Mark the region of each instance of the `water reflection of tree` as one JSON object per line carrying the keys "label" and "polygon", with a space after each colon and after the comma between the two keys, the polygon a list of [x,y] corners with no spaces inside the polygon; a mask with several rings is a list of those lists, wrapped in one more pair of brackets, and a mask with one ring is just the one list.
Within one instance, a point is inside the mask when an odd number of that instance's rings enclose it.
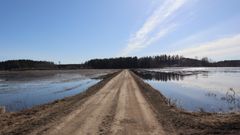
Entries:
{"label": "water reflection of tree", "polygon": [[184,79],[184,75],[179,74],[175,73],[170,73],[160,72],[144,71],[135,71],[136,74],[142,78],[146,80],[151,80],[166,81],[179,81]]}
{"label": "water reflection of tree", "polygon": [[[228,108],[229,110],[236,111],[240,110],[240,97],[238,97],[236,90],[235,90],[232,88],[231,88],[227,90],[225,95],[221,97],[220,96],[220,100],[221,100],[225,102],[229,105]],[[216,98],[217,96],[217,94],[210,92],[206,93],[205,95],[209,97],[213,97]],[[219,108],[219,110],[221,110],[224,108]]]}
{"label": "water reflection of tree", "polygon": [[230,104],[234,105],[234,108],[240,108],[240,100],[237,96],[235,90],[232,88],[230,88],[226,93],[224,97],[221,98],[221,100],[223,100]]}
{"label": "water reflection of tree", "polygon": [[[221,100],[226,103],[228,104],[228,109],[231,111],[239,111],[240,109],[240,98],[238,94],[238,91],[234,90],[235,89],[231,88],[229,89],[228,89],[224,95],[220,97],[220,101]],[[212,92],[209,92],[205,94],[206,96],[215,98],[216,100],[219,99],[216,93]],[[223,111],[224,107],[223,106],[225,105],[222,105],[222,108],[219,108],[219,111]]]}
{"label": "water reflection of tree", "polygon": [[232,88],[230,88],[226,93],[226,95],[225,100],[229,102],[230,103],[235,103],[236,101],[236,93],[234,89]]}

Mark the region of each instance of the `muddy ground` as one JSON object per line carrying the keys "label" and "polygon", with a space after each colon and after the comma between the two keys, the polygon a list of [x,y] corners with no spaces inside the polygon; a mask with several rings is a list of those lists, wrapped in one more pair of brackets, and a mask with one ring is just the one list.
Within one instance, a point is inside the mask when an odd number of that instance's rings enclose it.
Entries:
{"label": "muddy ground", "polygon": [[53,134],[168,134],[239,134],[240,130],[240,113],[225,114],[200,113],[192,113],[183,111],[168,103],[168,100],[163,95],[146,83],[133,73],[125,69],[124,71],[111,74],[105,77],[105,79],[96,85],[90,88],[84,93],[79,94],[75,96],[56,101],[52,103],[36,107],[31,109],[16,113],[10,113],[0,114],[0,134]]}

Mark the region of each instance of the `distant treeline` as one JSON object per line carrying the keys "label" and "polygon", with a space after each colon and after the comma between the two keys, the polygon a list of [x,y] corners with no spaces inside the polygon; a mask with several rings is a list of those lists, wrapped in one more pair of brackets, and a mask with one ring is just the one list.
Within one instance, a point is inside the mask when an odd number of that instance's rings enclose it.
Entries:
{"label": "distant treeline", "polygon": [[0,70],[21,70],[38,69],[57,69],[57,66],[52,62],[45,61],[41,61],[25,60],[7,60],[9,61],[0,62]]}
{"label": "distant treeline", "polygon": [[44,61],[22,60],[12,60],[1,62],[0,63],[0,70],[19,70],[40,69],[78,69],[88,68],[99,69],[114,69],[135,68],[151,68],[172,67],[202,67],[200,66],[209,67],[240,67],[240,60],[234,60],[215,62],[209,62],[209,58],[205,57],[200,60],[196,59],[185,58],[181,56],[177,55],[159,55],[161,56],[143,57],[122,57],[116,58],[98,59],[94,59],[84,62],[86,63],[80,64],[55,64],[52,62]]}
{"label": "distant treeline", "polygon": [[212,66],[223,67],[240,67],[240,60],[228,60],[224,61],[220,61],[212,64],[214,65]]}
{"label": "distant treeline", "polygon": [[67,69],[82,69],[86,67],[82,64],[58,64],[60,65],[56,65],[58,69],[64,69],[62,70]]}
{"label": "distant treeline", "polygon": [[240,66],[240,60],[225,61],[217,62],[209,62],[209,58],[205,57],[200,60],[187,58],[177,55],[159,55],[161,56],[143,57],[139,57],[141,58],[135,57],[121,57],[117,58],[99,59],[93,59],[85,63],[84,66],[88,68],[106,69],[117,68],[152,68],[171,67],[202,67],[200,66],[207,67],[221,67],[226,67],[231,66],[229,67],[234,67]]}
{"label": "distant treeline", "polygon": [[118,58],[100,59],[94,59],[86,62],[85,65],[86,66],[90,68],[97,68],[102,69],[107,68],[156,68],[174,66],[199,66],[205,64],[200,61],[197,60],[184,58],[177,55],[171,55],[173,56],[167,55],[160,55],[162,56],[144,57],[139,58],[135,57],[122,57]]}
{"label": "distant treeline", "polygon": [[185,63],[187,62],[183,60],[184,58],[177,55],[169,56],[171,55],[160,55],[162,56],[144,57],[139,58],[135,57],[122,57],[118,58],[100,59],[94,59],[86,62],[85,64],[87,67],[94,68],[101,68],[99,69],[106,68],[157,68],[169,66],[177,66],[189,64],[188,65],[191,63]]}

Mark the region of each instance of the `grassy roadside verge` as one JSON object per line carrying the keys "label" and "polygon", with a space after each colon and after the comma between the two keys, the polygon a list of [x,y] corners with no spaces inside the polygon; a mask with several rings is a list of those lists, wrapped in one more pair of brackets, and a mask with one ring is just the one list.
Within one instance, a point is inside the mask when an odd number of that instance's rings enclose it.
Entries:
{"label": "grassy roadside verge", "polygon": [[120,71],[104,76],[103,80],[101,81],[84,92],[74,96],[55,101],[51,103],[38,106],[34,107],[30,109],[19,112],[13,113],[5,113],[0,115],[0,134],[4,134],[2,135],[9,134],[7,135],[16,134],[21,134],[23,135],[31,133],[35,131],[36,130],[38,130],[38,133],[44,132],[44,130],[46,130],[51,127],[56,122],[53,122],[65,116],[70,113],[77,107],[81,106],[90,96],[95,94],[99,90],[114,77],[119,74]]}
{"label": "grassy roadside verge", "polygon": [[240,114],[238,113],[225,114],[209,113],[194,112],[194,113],[185,111],[177,108],[168,104],[168,100],[158,91],[153,88],[148,84],[147,84],[139,77],[132,72],[131,73],[140,88],[142,93],[146,99],[149,103],[156,114],[156,116],[158,119],[159,123],[161,123],[165,131],[169,134],[179,134],[186,135],[195,134],[193,135],[202,134],[217,134],[238,135],[240,132]]}

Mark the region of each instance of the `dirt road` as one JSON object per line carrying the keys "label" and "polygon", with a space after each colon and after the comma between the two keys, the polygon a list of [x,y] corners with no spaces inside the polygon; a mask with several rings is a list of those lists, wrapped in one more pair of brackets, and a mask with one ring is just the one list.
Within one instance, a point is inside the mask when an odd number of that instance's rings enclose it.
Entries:
{"label": "dirt road", "polygon": [[46,132],[46,134],[55,135],[68,135],[99,134],[145,134],[153,134],[160,135],[164,133],[155,116],[149,105],[141,93],[139,88],[131,75],[128,70],[124,70],[114,78],[110,81],[101,89],[94,95],[89,98],[82,106],[78,108],[68,116],[62,119],[60,123],[49,131]]}

